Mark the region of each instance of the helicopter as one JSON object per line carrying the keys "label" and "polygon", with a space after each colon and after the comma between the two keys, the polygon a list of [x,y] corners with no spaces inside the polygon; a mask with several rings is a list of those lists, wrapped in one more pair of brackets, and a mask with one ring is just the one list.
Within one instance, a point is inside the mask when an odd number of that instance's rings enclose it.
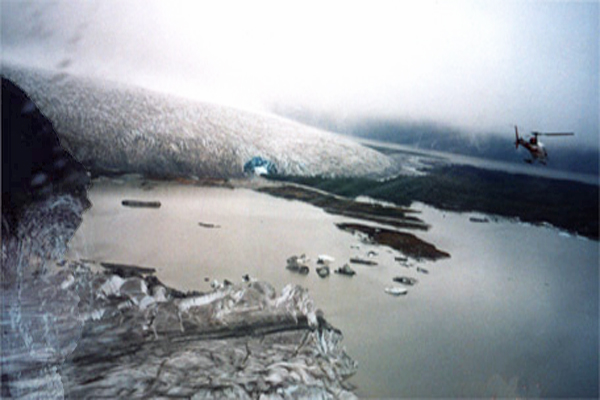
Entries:
{"label": "helicopter", "polygon": [[518,149],[519,145],[525,147],[530,153],[532,159],[525,159],[525,163],[531,164],[538,160],[541,164],[546,165],[548,157],[548,154],[543,144],[538,140],[538,136],[574,136],[574,132],[560,132],[546,133],[533,131],[530,138],[527,140],[519,136],[518,128],[515,124],[515,134],[516,138],[515,143],[515,148]]}

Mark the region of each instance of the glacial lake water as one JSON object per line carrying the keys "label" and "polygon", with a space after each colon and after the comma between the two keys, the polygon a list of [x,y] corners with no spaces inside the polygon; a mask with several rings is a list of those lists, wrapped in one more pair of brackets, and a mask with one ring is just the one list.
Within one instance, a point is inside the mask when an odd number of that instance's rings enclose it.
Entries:
{"label": "glacial lake water", "polygon": [[[452,258],[434,262],[409,262],[407,267],[394,259],[400,254],[385,247],[365,244],[357,237],[337,229],[333,223],[350,220],[324,213],[321,209],[299,202],[279,199],[244,188],[233,189],[161,183],[148,190],[134,181],[97,180],[88,195],[94,206],[84,214],[84,222],[71,242],[70,257],[134,264],[157,268],[157,276],[167,284],[183,289],[210,290],[211,279],[239,281],[244,273],[271,283],[279,290],[289,282],[308,288],[318,308],[322,309],[328,321],[343,331],[347,352],[359,362],[359,372],[350,380],[360,397],[490,397],[495,396],[598,397],[599,242],[565,234],[551,227],[534,226],[503,219],[479,224],[469,219],[480,214],[443,212],[421,204],[412,204],[431,227],[430,231],[414,233],[451,254]],[[333,267],[339,267],[352,256],[364,256],[374,250],[377,267],[353,266],[358,274],[351,278],[334,274],[322,280],[314,271],[317,255],[326,254],[336,258]],[[419,280],[405,296],[394,297],[383,292],[395,276],[409,276]],[[287,257],[304,253],[312,259],[310,275],[300,276],[285,269]],[[160,209],[134,209],[121,206],[121,199],[161,200]]]}

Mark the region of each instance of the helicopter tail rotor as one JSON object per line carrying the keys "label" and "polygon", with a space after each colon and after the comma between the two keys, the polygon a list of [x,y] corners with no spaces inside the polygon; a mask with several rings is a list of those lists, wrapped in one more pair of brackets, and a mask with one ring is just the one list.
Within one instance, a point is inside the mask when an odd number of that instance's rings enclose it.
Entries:
{"label": "helicopter tail rotor", "polygon": [[519,139],[518,128],[515,124],[515,148],[518,149],[519,145]]}

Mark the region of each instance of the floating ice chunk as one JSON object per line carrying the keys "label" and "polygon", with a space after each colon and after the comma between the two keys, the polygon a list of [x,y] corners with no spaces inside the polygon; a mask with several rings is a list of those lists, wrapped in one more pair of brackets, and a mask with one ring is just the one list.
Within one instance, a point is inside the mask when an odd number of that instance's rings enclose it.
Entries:
{"label": "floating ice chunk", "polygon": [[356,272],[350,268],[351,267],[347,264],[344,264],[344,266],[335,270],[334,272],[340,274],[348,276],[352,276],[356,274]]}
{"label": "floating ice chunk", "polygon": [[405,285],[412,286],[416,284],[418,282],[417,279],[411,277],[401,276],[396,276],[398,277],[394,277],[393,280],[395,282],[401,283]]}
{"label": "floating ice chunk", "polygon": [[328,266],[326,264],[325,266],[319,267],[316,270],[317,274],[322,278],[329,276],[330,272],[330,270]]}
{"label": "floating ice chunk", "polygon": [[318,264],[326,264],[333,263],[335,260],[335,258],[331,256],[323,254],[318,256],[317,261]]}
{"label": "floating ice chunk", "polygon": [[286,268],[291,271],[299,273],[305,275],[309,273],[309,267],[305,264],[307,264],[309,260],[304,254],[299,257],[297,256],[293,256],[287,259],[287,264]]}
{"label": "floating ice chunk", "polygon": [[405,295],[408,293],[408,289],[400,287],[387,287],[384,289],[386,293],[396,296]]}

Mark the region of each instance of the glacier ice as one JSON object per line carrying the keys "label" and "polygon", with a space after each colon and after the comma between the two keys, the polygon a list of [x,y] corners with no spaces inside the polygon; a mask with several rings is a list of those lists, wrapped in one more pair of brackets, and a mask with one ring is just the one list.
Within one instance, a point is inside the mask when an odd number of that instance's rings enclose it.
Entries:
{"label": "glacier ice", "polygon": [[81,162],[93,171],[139,173],[164,177],[230,178],[243,176],[244,163],[257,156],[273,161],[280,174],[336,176],[384,176],[394,169],[391,159],[346,137],[307,126],[279,117],[262,113],[254,113],[220,105],[196,101],[135,87],[61,73],[56,73],[3,64],[1,73],[22,87],[54,125],[63,145]]}

